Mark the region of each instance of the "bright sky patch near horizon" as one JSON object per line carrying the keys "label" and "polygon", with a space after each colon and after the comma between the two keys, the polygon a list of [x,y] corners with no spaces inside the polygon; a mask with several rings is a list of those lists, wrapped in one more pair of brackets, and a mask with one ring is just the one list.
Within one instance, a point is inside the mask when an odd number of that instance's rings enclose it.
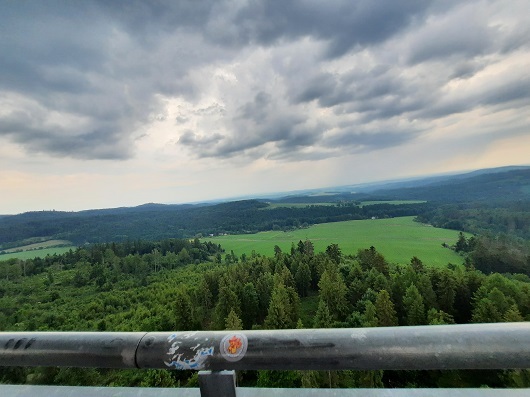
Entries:
{"label": "bright sky patch near horizon", "polygon": [[530,0],[451,1],[323,1],[262,2],[241,0],[157,2],[147,1],[51,1],[8,1],[0,3],[0,215],[46,209],[71,210],[137,205],[148,202],[178,203],[309,188],[351,184],[454,171],[530,163]]}

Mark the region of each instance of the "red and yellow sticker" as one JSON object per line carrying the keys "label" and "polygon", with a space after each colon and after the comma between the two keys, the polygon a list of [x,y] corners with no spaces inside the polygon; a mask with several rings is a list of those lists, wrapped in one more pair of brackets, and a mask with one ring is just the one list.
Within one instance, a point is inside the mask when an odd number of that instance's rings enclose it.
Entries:
{"label": "red and yellow sticker", "polygon": [[244,356],[247,350],[248,344],[247,338],[244,334],[240,333],[230,333],[223,338],[220,344],[220,351],[222,356],[228,361],[233,362],[241,360]]}

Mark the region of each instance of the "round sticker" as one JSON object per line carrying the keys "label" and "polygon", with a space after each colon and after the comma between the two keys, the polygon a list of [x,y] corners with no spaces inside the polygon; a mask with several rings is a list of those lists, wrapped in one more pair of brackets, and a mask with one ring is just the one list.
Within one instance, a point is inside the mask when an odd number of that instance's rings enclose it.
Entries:
{"label": "round sticker", "polygon": [[221,354],[227,361],[234,362],[241,360],[244,356],[247,350],[248,344],[247,338],[244,334],[240,333],[232,333],[225,336],[222,340],[220,344],[220,350]]}

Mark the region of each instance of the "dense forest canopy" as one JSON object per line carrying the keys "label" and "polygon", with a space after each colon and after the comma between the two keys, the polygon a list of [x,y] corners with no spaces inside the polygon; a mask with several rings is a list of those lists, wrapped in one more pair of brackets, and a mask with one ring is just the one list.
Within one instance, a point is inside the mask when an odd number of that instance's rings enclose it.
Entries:
{"label": "dense forest canopy", "polygon": [[[486,273],[475,269],[472,256],[468,257],[466,266],[431,267],[414,256],[406,266],[389,263],[374,247],[363,249],[353,256],[345,256],[338,245],[331,243],[324,252],[316,253],[310,240],[300,241],[287,252],[271,246],[271,256],[239,256],[207,241],[169,239],[156,242],[140,241],[91,245],[64,254],[22,261],[16,259],[0,262],[0,326],[2,330],[75,331],[144,331],[353,327],[522,321],[530,319],[530,279],[527,275],[500,274],[493,268]],[[292,387],[448,387],[488,386],[494,387],[526,385],[526,371],[245,371],[239,375],[241,385]],[[65,368],[1,368],[0,381],[11,383],[99,385],[196,386],[197,376],[189,372],[148,371],[80,370]],[[455,242],[453,247],[467,256],[478,242],[464,237]]]}

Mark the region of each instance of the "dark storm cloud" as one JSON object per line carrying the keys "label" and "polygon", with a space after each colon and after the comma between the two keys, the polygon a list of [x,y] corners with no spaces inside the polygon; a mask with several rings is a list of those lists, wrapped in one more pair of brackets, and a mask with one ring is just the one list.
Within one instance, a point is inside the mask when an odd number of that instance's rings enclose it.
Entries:
{"label": "dark storm cloud", "polygon": [[483,54],[489,51],[499,33],[495,27],[484,25],[483,21],[478,20],[477,17],[467,18],[465,13],[456,18],[446,20],[427,27],[424,32],[413,39],[410,43],[410,47],[409,62],[413,64],[420,63],[431,60],[446,60],[454,55],[471,59],[476,56]]}
{"label": "dark storm cloud", "polygon": [[[339,83],[336,77],[328,73],[323,73],[306,81],[304,85],[296,87],[292,90],[292,101],[295,103],[302,103],[306,102],[317,101],[320,107],[331,107],[346,102],[350,102],[353,96],[348,86],[339,86]],[[300,89],[300,93],[296,91]]]}
{"label": "dark storm cloud", "polygon": [[293,150],[298,147],[313,145],[318,139],[318,131],[307,129],[303,124],[306,117],[283,106],[269,94],[264,92],[259,92],[253,100],[240,107],[235,118],[231,121],[234,131],[240,132],[235,139],[225,142],[219,149],[219,153],[228,155],[269,143],[273,143],[283,150]]}
{"label": "dark storm cloud", "polygon": [[359,114],[363,122],[380,119],[384,120],[423,108],[425,104],[432,101],[430,92],[425,92],[416,81],[403,79],[401,68],[388,66],[381,66],[367,71],[353,71],[340,75],[333,75],[329,73],[323,73],[308,80],[302,87],[302,92],[297,92],[293,87],[293,103],[300,103],[309,102],[316,100],[319,106],[325,108],[333,108],[336,115],[355,113]]}
{"label": "dark storm cloud", "polygon": [[358,102],[362,112],[373,106],[378,107],[381,103],[378,102],[372,105],[368,105],[366,101],[378,101],[387,96],[397,96],[402,97],[411,91],[411,87],[404,82],[399,70],[395,68],[380,66],[368,71],[353,71],[340,75],[336,74],[322,73],[307,80],[301,88],[301,92],[297,92],[297,88],[293,86],[293,102],[298,103],[309,102],[317,99],[318,105],[325,108],[334,107],[338,105]]}
{"label": "dark storm cloud", "polygon": [[[252,151],[270,143],[277,147],[275,151],[292,153],[298,148],[314,145],[319,138],[321,130],[304,126],[305,117],[295,113],[279,104],[270,94],[261,91],[256,94],[254,98],[240,107],[232,118],[228,120],[229,130],[236,133],[229,135],[224,135],[216,133],[211,136],[216,139],[199,138],[194,134],[188,131],[183,134],[179,140],[179,144],[193,148],[200,157],[217,157],[228,158],[238,155],[254,155],[258,152]],[[268,154],[262,152],[259,158]]]}
{"label": "dark storm cloud", "polygon": [[124,159],[129,157],[132,149],[118,132],[114,130],[113,125],[107,126],[101,122],[98,131],[84,128],[71,128],[76,130],[75,136],[60,125],[47,124],[39,109],[28,109],[28,111],[15,111],[8,116],[0,118],[0,136],[10,137],[15,142],[22,145],[32,152],[45,152],[53,155],[77,157],[83,159]]}
{"label": "dark storm cloud", "polygon": [[515,109],[526,106],[530,103],[530,77],[526,74],[519,75],[515,74],[504,79],[500,79],[483,86],[470,88],[459,95],[439,95],[436,100],[431,103],[429,107],[422,108],[415,113],[415,116],[427,119],[432,119],[465,112],[475,109],[482,106],[491,106],[499,110],[508,107]]}
{"label": "dark storm cloud", "polygon": [[[427,124],[437,118],[483,106],[497,107],[527,101],[530,84],[522,74],[481,89],[474,87],[456,94],[448,88],[455,80],[465,82],[485,70],[497,56],[507,56],[528,46],[529,29],[521,18],[509,28],[487,18],[496,10],[483,11],[493,3],[409,0],[400,1],[340,0],[323,2],[311,1],[139,1],[114,2],[102,1],[80,2],[0,2],[0,135],[28,149],[59,156],[87,159],[122,159],[134,156],[137,136],[142,136],[150,122],[166,120],[168,113],[161,96],[186,99],[190,105],[174,118],[175,128],[196,126],[197,130],[179,130],[179,145],[202,157],[230,157],[255,155],[275,159],[310,159],[401,145],[417,137],[425,127],[406,128],[415,117]],[[212,81],[211,70],[217,65],[242,63],[260,49],[265,55],[242,70],[247,79],[234,76],[234,88],[220,87],[218,97],[202,102]],[[286,48],[306,41],[312,54],[288,54]],[[202,68],[209,70],[199,77],[192,75]],[[271,68],[269,80],[259,77]]]}
{"label": "dark storm cloud", "polygon": [[428,9],[432,1],[424,1],[408,0],[397,2],[389,0],[376,2],[368,0],[362,0],[353,2],[346,0],[319,2],[298,0],[286,2],[275,2],[249,1],[246,6],[239,10],[233,21],[239,27],[237,39],[264,45],[271,45],[282,39],[290,39],[309,36],[329,42],[327,53],[329,57],[336,57],[342,55],[357,45],[364,46],[381,42],[408,26],[412,19],[422,16]]}
{"label": "dark storm cloud", "polygon": [[[55,156],[80,158],[121,159],[130,157],[133,152],[132,142],[127,142],[132,128],[147,118],[147,113],[133,109],[124,98],[123,87],[111,75],[107,39],[111,34],[111,27],[104,22],[104,17],[89,3],[77,4],[67,3],[12,2],[0,5],[0,51],[4,54],[0,58],[0,92],[8,104],[3,104],[4,112],[0,119],[0,133],[31,151],[48,153]],[[143,108],[149,113],[151,105],[147,102]],[[70,121],[58,122],[57,118],[65,118]]]}
{"label": "dark storm cloud", "polygon": [[190,130],[188,130],[183,133],[179,139],[179,143],[194,148],[202,148],[210,146],[216,144],[224,138],[221,134],[217,133],[207,136],[201,136],[197,134]]}
{"label": "dark storm cloud", "polygon": [[[90,159],[121,159],[131,157],[134,153],[135,136],[143,133],[138,129],[165,112],[156,95],[160,93],[188,95],[194,91],[185,78],[190,66],[203,55],[193,53],[194,37],[183,44],[173,38],[170,31],[159,29],[156,21],[172,15],[177,23],[180,17],[193,23],[190,13],[166,12],[165,8],[158,9],[149,2],[137,2],[113,3],[116,9],[104,2],[89,2],[77,3],[52,1],[48,2],[12,2],[0,4],[0,92],[9,105],[0,115],[3,135],[31,151],[45,152],[54,156]],[[40,110],[36,113],[26,113],[22,119],[19,111],[25,109],[29,102]],[[83,119],[83,125],[69,121],[55,127],[58,118],[73,120]],[[187,8],[200,14],[199,6],[194,6],[190,3]],[[175,40],[174,51],[165,51],[163,46],[170,46]],[[183,57],[184,61],[175,63],[175,56]],[[20,123],[11,123],[12,118],[20,119]],[[123,18],[113,19],[119,13]]]}

